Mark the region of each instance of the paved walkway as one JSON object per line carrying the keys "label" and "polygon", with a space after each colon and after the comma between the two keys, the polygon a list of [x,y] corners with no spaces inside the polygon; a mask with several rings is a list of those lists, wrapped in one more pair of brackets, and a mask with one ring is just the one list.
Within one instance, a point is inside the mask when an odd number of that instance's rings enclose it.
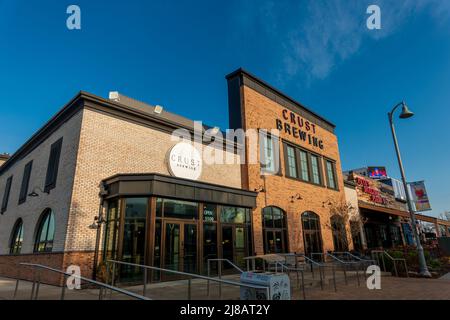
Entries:
{"label": "paved walkway", "polygon": [[[322,291],[318,285],[309,286],[306,290],[306,300],[313,300],[429,300],[450,300],[450,280],[441,279],[397,278],[388,276],[381,278],[381,290],[368,290],[365,284],[365,280],[361,278],[359,287],[356,278],[349,278],[348,285],[338,280],[336,293],[332,284],[327,284]],[[176,300],[181,299],[187,299],[187,281],[174,281],[163,283],[147,285],[147,297],[157,300],[166,299]],[[192,299],[219,299],[217,284],[211,283],[211,296],[206,296],[206,282],[199,280],[192,280]],[[66,300],[98,300],[99,289],[85,289],[83,290],[66,290]],[[10,300],[13,296],[16,282],[12,279],[0,278],[0,300]],[[47,285],[41,285],[39,293],[39,300],[53,300],[60,299],[61,288]],[[222,290],[222,300],[239,300],[239,287],[223,285]],[[30,299],[31,282],[21,281],[18,292],[17,299]],[[143,286],[136,286],[125,288],[142,295]],[[302,292],[295,287],[293,299],[303,299]],[[117,294],[106,297],[116,300],[130,298]],[[295,281],[291,284],[295,286]]]}

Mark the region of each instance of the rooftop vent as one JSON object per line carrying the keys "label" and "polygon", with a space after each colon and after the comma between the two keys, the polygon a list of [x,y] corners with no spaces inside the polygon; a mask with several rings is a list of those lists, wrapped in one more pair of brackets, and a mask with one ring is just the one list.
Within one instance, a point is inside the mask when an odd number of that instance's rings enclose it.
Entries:
{"label": "rooftop vent", "polygon": [[119,102],[120,101],[120,97],[119,92],[115,91],[111,91],[110,93],[109,91],[109,99],[115,101]]}

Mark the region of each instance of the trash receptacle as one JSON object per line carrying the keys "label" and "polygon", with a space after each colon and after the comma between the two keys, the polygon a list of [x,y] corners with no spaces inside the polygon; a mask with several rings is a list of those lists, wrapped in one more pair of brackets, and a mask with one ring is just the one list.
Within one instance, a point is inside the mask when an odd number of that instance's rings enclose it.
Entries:
{"label": "trash receptacle", "polygon": [[240,300],[291,300],[290,280],[287,274],[281,273],[259,272],[242,272],[240,279],[241,283],[263,286],[269,287],[269,297],[267,297],[267,290],[245,287],[241,287],[240,292]]}

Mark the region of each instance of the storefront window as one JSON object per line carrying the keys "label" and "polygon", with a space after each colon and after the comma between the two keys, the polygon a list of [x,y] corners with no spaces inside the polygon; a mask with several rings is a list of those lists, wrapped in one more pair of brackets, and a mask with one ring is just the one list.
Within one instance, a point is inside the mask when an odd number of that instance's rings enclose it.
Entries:
{"label": "storefront window", "polygon": [[108,205],[107,217],[106,221],[105,230],[105,237],[104,260],[114,260],[117,258],[118,238],[118,234],[120,219],[118,207],[118,202],[117,200],[111,201]]}
{"label": "storefront window", "polygon": [[263,219],[263,233],[264,249],[266,254],[273,253],[284,253],[288,251],[287,234],[287,228],[286,213],[279,208],[271,206],[272,207],[267,207],[262,210]]}
{"label": "storefront window", "polygon": [[[122,261],[138,264],[143,264],[144,262],[146,238],[145,239],[146,229],[146,220],[148,200],[147,198],[129,198],[125,200],[124,229],[122,247]],[[122,267],[122,273],[128,277],[132,278],[140,276],[142,272],[141,268],[135,267]]]}
{"label": "storefront window", "polygon": [[223,206],[221,212],[221,222],[224,223],[245,223],[246,221],[247,214],[246,213],[246,209],[244,208],[233,207]]}
{"label": "storefront window", "polygon": [[310,255],[314,253],[323,253],[322,244],[321,231],[320,220],[319,216],[313,212],[308,211],[303,213],[301,218],[302,220],[305,254]]}
{"label": "storefront window", "polygon": [[[218,250],[217,233],[217,224],[206,224],[206,222],[203,226],[203,251],[204,265],[204,269],[207,270],[207,263],[208,259],[218,259],[218,253],[217,248]],[[211,262],[210,267],[216,268],[217,264]]]}
{"label": "storefront window", "polygon": [[203,209],[203,221],[206,222],[215,222],[217,219],[217,205],[209,204],[204,204]]}
{"label": "storefront window", "polygon": [[178,200],[164,199],[164,203],[163,208],[165,218],[169,218],[192,219],[198,219],[198,204],[193,202],[182,201]]}

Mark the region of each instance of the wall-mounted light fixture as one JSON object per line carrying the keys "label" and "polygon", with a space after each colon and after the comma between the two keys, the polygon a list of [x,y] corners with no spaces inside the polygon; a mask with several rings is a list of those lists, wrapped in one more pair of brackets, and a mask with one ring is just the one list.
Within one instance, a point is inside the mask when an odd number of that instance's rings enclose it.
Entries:
{"label": "wall-mounted light fixture", "polygon": [[44,193],[46,192],[42,191],[42,189],[38,187],[34,187],[36,188],[33,188],[32,192],[29,193],[28,196],[33,197],[37,197],[40,195],[36,192],[39,191],[40,193]]}
{"label": "wall-mounted light fixture", "polygon": [[265,190],[263,186],[261,184],[259,187],[254,189],[255,192],[265,192]]}
{"label": "wall-mounted light fixture", "polygon": [[301,195],[297,193],[296,195],[290,196],[291,202],[292,203],[296,200],[300,200],[304,199],[300,196]]}

